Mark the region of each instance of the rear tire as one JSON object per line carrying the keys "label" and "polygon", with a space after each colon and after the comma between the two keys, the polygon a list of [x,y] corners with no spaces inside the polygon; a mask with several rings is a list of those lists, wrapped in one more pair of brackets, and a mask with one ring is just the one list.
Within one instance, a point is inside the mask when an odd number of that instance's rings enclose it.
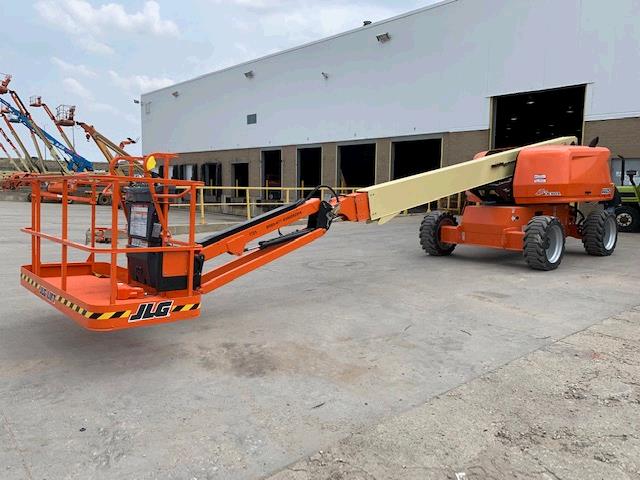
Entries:
{"label": "rear tire", "polygon": [[615,212],[616,220],[619,232],[635,232],[640,226],[640,209],[625,205],[621,205],[615,208]]}
{"label": "rear tire", "polygon": [[616,216],[607,211],[594,211],[589,214],[583,225],[582,236],[582,241],[587,254],[595,256],[608,256],[612,254],[616,247],[618,230]]}
{"label": "rear tire", "polygon": [[563,227],[556,217],[548,216],[535,216],[528,223],[525,228],[523,256],[528,266],[533,269],[537,270],[548,271],[556,269],[561,264],[565,249],[565,236]]}
{"label": "rear tire", "polygon": [[432,256],[443,256],[450,255],[457,245],[446,243],[440,241],[441,226],[454,226],[458,225],[457,221],[453,215],[447,212],[437,211],[433,211],[424,217],[421,223],[419,236],[421,248],[428,254]]}
{"label": "rear tire", "polygon": [[112,204],[111,203],[111,199],[109,196],[101,194],[98,198],[98,202],[97,203],[104,206]]}

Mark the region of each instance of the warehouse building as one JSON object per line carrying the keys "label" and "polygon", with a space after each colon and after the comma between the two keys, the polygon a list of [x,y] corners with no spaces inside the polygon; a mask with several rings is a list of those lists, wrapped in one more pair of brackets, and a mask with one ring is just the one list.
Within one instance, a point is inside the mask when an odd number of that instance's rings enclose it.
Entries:
{"label": "warehouse building", "polygon": [[143,95],[141,101],[143,152],[172,151],[181,153],[172,176],[202,180],[209,185],[272,186],[313,186],[322,183],[334,186],[359,187],[425,171],[470,159],[476,152],[496,147],[515,146],[564,135],[575,135],[586,143],[595,136],[616,155],[628,157],[627,168],[640,158],[640,3],[636,0],[550,0],[524,1],[502,0],[447,0],[437,4],[203,76]]}

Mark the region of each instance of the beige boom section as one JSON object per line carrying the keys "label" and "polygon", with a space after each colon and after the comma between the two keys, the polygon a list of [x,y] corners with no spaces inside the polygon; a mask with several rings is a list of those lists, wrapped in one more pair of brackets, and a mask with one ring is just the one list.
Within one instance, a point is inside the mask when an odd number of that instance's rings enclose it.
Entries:
{"label": "beige boom section", "polygon": [[404,210],[426,204],[433,201],[506,178],[513,175],[517,156],[522,149],[546,145],[568,145],[579,142],[576,137],[570,136],[546,141],[504,151],[466,162],[368,187],[357,191],[367,193],[369,205],[370,219],[381,224],[386,222]]}

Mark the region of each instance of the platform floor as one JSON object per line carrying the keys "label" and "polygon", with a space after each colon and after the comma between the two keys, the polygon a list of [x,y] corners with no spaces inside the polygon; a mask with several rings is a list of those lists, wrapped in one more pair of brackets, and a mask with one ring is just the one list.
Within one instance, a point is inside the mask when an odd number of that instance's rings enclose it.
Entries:
{"label": "platform floor", "polygon": [[[519,254],[461,246],[451,258],[429,258],[420,251],[416,237],[420,217],[403,217],[384,225],[338,224],[321,240],[204,297],[200,319],[112,333],[89,333],[19,286],[19,265],[28,261],[29,244],[18,228],[28,221],[29,204],[1,202],[0,281],[3,299],[0,314],[0,479],[252,479],[268,476],[360,430],[370,428],[423,405],[437,395],[467,383],[511,361],[640,304],[638,296],[640,235],[622,234],[617,252],[610,258],[586,257],[579,242],[570,239],[563,265],[553,273],[527,270]],[[442,414],[461,419],[472,412],[456,403]],[[74,225],[72,234],[82,242],[87,225]],[[505,398],[502,390],[482,400],[489,405]],[[73,206],[78,219],[86,215],[81,206]],[[548,369],[549,382],[554,383],[554,369]],[[435,432],[423,431],[431,440]],[[58,205],[47,205],[53,214]]]}

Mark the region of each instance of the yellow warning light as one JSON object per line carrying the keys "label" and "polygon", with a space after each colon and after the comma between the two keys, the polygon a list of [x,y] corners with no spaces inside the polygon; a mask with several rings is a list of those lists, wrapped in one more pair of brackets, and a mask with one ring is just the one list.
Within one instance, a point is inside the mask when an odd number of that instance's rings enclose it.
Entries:
{"label": "yellow warning light", "polygon": [[145,159],[145,169],[146,171],[150,171],[154,169],[157,165],[155,157],[151,155]]}

